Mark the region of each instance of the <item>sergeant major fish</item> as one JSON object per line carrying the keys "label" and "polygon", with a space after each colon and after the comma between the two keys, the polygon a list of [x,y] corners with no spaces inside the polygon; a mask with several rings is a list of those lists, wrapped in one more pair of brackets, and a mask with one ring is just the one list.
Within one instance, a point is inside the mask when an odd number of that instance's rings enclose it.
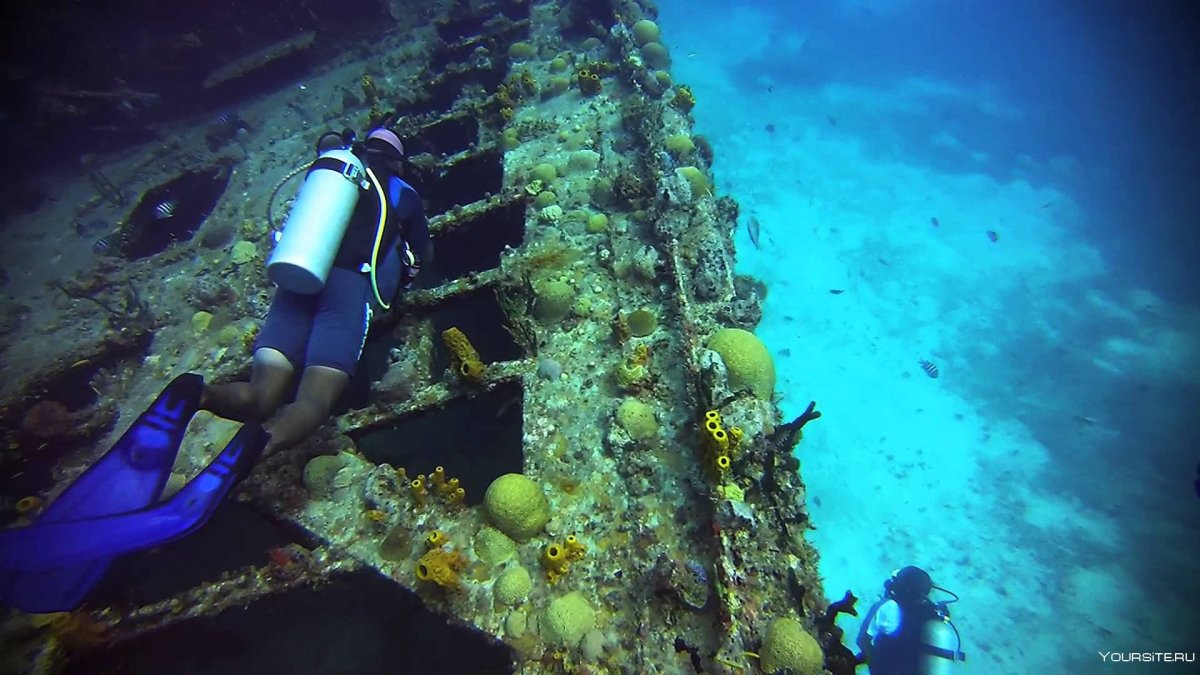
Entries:
{"label": "sergeant major fish", "polygon": [[107,255],[114,252],[112,249],[120,243],[120,232],[115,230],[95,241],[92,248],[93,252],[100,255]]}
{"label": "sergeant major fish", "polygon": [[155,218],[160,220],[169,218],[173,216],[177,206],[176,202],[173,200],[165,200],[157,205],[155,209]]}
{"label": "sergeant major fish", "polygon": [[939,376],[939,370],[937,365],[925,359],[918,360],[918,363],[927,376],[933,379],[937,379]]}

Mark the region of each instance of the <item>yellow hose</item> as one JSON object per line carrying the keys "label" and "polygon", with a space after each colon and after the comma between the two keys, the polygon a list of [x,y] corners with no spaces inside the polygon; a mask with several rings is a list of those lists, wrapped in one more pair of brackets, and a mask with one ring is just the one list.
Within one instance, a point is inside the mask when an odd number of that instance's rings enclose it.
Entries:
{"label": "yellow hose", "polygon": [[371,259],[369,264],[372,289],[377,303],[385,310],[390,309],[390,305],[384,302],[379,292],[376,274],[378,255],[382,240],[388,209],[388,204],[386,196],[380,183],[372,170],[368,167],[366,171],[375,190],[380,203],[380,214]]}

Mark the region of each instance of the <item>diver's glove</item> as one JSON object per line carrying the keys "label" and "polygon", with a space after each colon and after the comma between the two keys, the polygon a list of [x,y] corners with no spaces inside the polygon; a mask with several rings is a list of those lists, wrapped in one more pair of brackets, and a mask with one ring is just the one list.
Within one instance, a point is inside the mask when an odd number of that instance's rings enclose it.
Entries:
{"label": "diver's glove", "polygon": [[410,289],[419,273],[421,268],[421,263],[419,259],[407,244],[406,242],[401,252],[402,270],[400,284],[400,288],[404,290]]}

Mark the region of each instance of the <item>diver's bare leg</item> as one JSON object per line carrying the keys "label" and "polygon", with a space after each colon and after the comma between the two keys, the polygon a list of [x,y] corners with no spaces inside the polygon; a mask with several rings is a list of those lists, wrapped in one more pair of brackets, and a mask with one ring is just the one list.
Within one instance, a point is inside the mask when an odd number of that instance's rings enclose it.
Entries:
{"label": "diver's bare leg", "polygon": [[225,384],[205,385],[200,404],[201,408],[221,417],[238,421],[260,423],[274,414],[287,394],[293,380],[295,369],[287,358],[280,351],[264,347],[255,351],[250,382],[238,382]]}
{"label": "diver's bare leg", "polygon": [[338,369],[322,366],[309,366],[302,374],[296,399],[265,425],[266,430],[271,436],[264,453],[288,448],[305,439],[323,425],[350,379],[348,374]]}

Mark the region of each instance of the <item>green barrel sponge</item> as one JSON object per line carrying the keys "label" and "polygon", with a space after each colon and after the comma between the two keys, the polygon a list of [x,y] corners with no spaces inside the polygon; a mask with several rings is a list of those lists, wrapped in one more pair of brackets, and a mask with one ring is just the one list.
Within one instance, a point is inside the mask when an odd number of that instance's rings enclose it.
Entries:
{"label": "green barrel sponge", "polygon": [[493,589],[495,598],[502,605],[514,607],[524,602],[532,588],[532,580],[529,571],[524,567],[518,565],[505,570],[497,579]]}
{"label": "green barrel sponge", "polygon": [[523,41],[519,41],[511,44],[508,49],[508,57],[515,60],[521,60],[533,58],[536,54],[536,49],[532,44]]}
{"label": "green barrel sponge", "polygon": [[501,563],[515,555],[516,545],[509,537],[494,528],[485,526],[480,529],[474,540],[474,550],[481,560],[493,565]]}
{"label": "green barrel sponge", "polygon": [[657,327],[657,320],[655,314],[649,309],[642,308],[629,313],[626,317],[626,322],[629,330],[629,334],[634,337],[646,337],[655,331]]}
{"label": "green barrel sponge", "polygon": [[824,657],[819,645],[813,636],[804,629],[800,621],[794,618],[778,618],[769,623],[760,653],[762,671],[769,674],[784,669],[796,675],[821,675],[824,671],[823,667]]}
{"label": "green barrel sponge", "polygon": [[695,145],[691,137],[686,134],[676,134],[665,137],[664,144],[669,153],[677,157],[683,156],[689,154],[695,149]]}
{"label": "green barrel sponge", "polygon": [[655,69],[664,69],[668,67],[670,63],[670,57],[666,48],[661,44],[657,42],[650,42],[642,46],[642,55],[646,64]]}
{"label": "green barrel sponge", "polygon": [[691,188],[693,198],[712,193],[707,178],[701,170],[694,166],[684,166],[676,169],[677,174],[686,180],[689,184]]}
{"label": "green barrel sponge", "polygon": [[533,167],[531,174],[534,179],[539,180],[548,185],[554,181],[558,176],[556,167],[552,164],[548,163],[539,163]]}
{"label": "green barrel sponge", "polygon": [[592,213],[587,218],[586,230],[590,233],[599,233],[603,232],[607,229],[609,222],[607,215],[602,213]]}
{"label": "green barrel sponge", "polygon": [[775,369],[772,357],[764,343],[754,334],[744,330],[735,328],[726,328],[717,331],[709,338],[707,346],[719,354],[727,369],[729,385],[734,391],[749,388],[759,399],[770,400],[775,386]]}
{"label": "green barrel sponge", "polygon": [[567,77],[561,76],[551,76],[547,81],[545,86],[542,91],[543,99],[551,98],[567,91],[570,85],[570,81]]}
{"label": "green barrel sponge", "polygon": [[640,47],[652,42],[658,42],[661,35],[660,29],[655,22],[645,19],[635,22],[632,28],[632,33],[636,44]]}
{"label": "green barrel sponge", "polygon": [[545,322],[553,322],[561,320],[566,316],[574,302],[575,296],[575,290],[566,282],[559,280],[552,280],[534,284],[535,304],[533,310],[534,315],[539,319]]}
{"label": "green barrel sponge", "polygon": [[595,628],[595,612],[586,599],[578,592],[572,592],[551,602],[544,613],[540,626],[544,640],[549,644],[571,648],[577,646],[587,632]]}
{"label": "green barrel sponge", "polygon": [[571,171],[578,172],[584,172],[595,171],[601,158],[600,154],[592,150],[586,149],[573,152],[568,159],[568,167]]}
{"label": "green barrel sponge", "polygon": [[347,459],[341,454],[335,455],[319,455],[310,460],[306,465],[303,472],[303,482],[313,500],[325,499],[331,496],[334,491],[333,481],[335,474],[347,465]]}
{"label": "green barrel sponge", "polygon": [[629,435],[633,440],[645,440],[654,436],[658,430],[658,425],[652,408],[648,405],[635,398],[625,398],[618,408],[616,415],[617,422]]}
{"label": "green barrel sponge", "polygon": [[231,251],[231,259],[233,263],[240,266],[255,259],[258,255],[256,245],[252,242],[243,240],[235,243]]}
{"label": "green barrel sponge", "polygon": [[525,542],[542,531],[550,518],[549,503],[540,486],[532,480],[523,475],[510,473],[501,476],[494,480],[485,493],[483,503],[484,514],[488,523],[509,537],[519,542]]}

